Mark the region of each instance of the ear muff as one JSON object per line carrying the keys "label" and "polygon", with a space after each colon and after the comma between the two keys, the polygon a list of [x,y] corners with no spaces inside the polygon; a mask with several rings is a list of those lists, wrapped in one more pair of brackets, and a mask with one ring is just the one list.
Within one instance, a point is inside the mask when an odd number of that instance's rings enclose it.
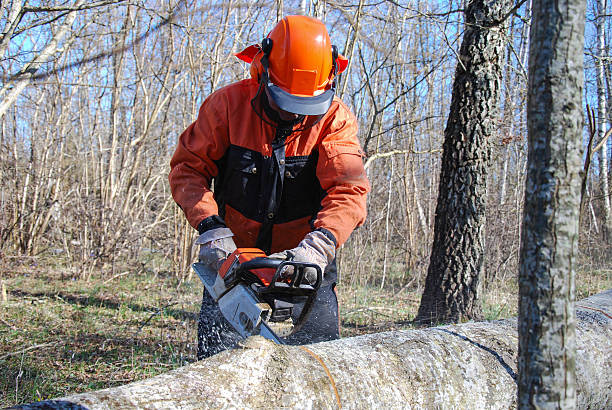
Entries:
{"label": "ear muff", "polygon": [[273,43],[272,39],[271,39],[267,37],[262,40],[261,49],[264,53],[265,55],[269,56],[271,52]]}
{"label": "ear muff", "polygon": [[348,64],[348,59],[342,55],[338,51],[337,46],[332,45],[332,57],[333,71],[334,77],[343,72],[347,68]]}
{"label": "ear muff", "polygon": [[263,68],[262,72],[265,73],[268,78],[269,78],[268,74],[269,62],[269,57],[272,50],[273,40],[267,37],[262,40],[261,47],[263,54],[260,61]]}
{"label": "ear muff", "polygon": [[339,55],[338,50],[336,45],[331,45],[332,51],[332,72],[330,73],[331,83],[331,88],[335,90],[336,82],[336,78],[338,74],[338,57]]}
{"label": "ear muff", "polygon": [[337,68],[338,50],[336,45],[332,45],[332,60],[334,77],[337,73],[338,67]]}

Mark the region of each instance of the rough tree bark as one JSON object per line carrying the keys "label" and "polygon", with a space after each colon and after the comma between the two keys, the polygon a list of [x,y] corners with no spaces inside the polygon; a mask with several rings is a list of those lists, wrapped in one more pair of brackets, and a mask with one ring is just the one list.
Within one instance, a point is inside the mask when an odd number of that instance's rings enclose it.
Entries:
{"label": "rough tree bark", "polygon": [[490,149],[488,141],[494,130],[499,96],[503,56],[504,35],[508,12],[514,3],[510,0],[471,0],[465,12],[466,28],[461,48],[453,86],[451,106],[445,133],[438,198],[434,229],[434,238],[425,287],[415,322],[428,324],[458,322],[467,319],[477,319],[482,315],[479,297],[479,279],[484,266],[484,236],[487,170],[490,160]]}
{"label": "rough tree bark", "polygon": [[535,0],[532,7],[533,15],[530,37],[529,82],[527,115],[529,148],[521,247],[519,282],[519,408],[573,408],[576,404],[574,371],[576,364],[574,316],[574,269],[577,246],[580,196],[581,142],[583,123],[582,108],[585,2],[581,0]]}
{"label": "rough tree bark", "polygon": [[[22,409],[45,408],[129,409],[138,408],[178,408],[185,409],[208,408],[313,408],[317,409],[342,408],[447,408],[502,409],[515,408],[517,404],[516,364],[517,352],[517,320],[510,319],[502,321],[471,323],[418,330],[397,331],[368,335],[305,346],[279,346],[258,337],[245,340],[245,348],[223,352],[210,358],[156,377],[119,387],[23,406]],[[580,408],[612,408],[612,289],[584,300],[577,305],[577,398]]]}

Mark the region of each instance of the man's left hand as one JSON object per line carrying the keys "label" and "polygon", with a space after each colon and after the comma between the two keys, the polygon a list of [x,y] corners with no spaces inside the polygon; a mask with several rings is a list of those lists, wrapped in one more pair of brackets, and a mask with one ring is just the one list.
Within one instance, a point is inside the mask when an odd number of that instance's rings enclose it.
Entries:
{"label": "man's left hand", "polygon": [[[268,257],[279,259],[316,264],[321,268],[321,273],[325,272],[325,268],[334,260],[336,247],[335,242],[321,231],[313,231],[306,235],[302,241],[295,248],[270,255]],[[311,284],[315,282],[317,277],[315,268],[307,268],[305,271],[305,279]]]}

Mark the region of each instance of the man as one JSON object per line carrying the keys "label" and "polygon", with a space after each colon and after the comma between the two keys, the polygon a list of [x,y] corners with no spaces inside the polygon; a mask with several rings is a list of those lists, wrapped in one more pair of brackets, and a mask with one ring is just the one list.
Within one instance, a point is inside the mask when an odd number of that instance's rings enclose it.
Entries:
{"label": "man", "polygon": [[[357,137],[357,121],[348,108],[335,95],[335,77],[345,69],[348,62],[331,43],[327,30],[319,20],[303,16],[288,16],[278,23],[260,45],[251,46],[236,56],[250,64],[251,78],[229,85],[211,94],[201,106],[198,117],[182,134],[171,162],[170,183],[173,197],[200,235],[196,241],[200,247],[199,260],[217,271],[225,258],[238,247],[255,247],[274,257],[318,264],[325,275],[308,319],[301,329],[285,340],[290,344],[301,344],[339,338],[338,304],[335,292],[336,279],[335,252],[355,228],[363,223],[366,216],[366,197],[369,187],[362,160],[363,155]],[[204,358],[233,346],[240,338],[225,320],[209,295],[204,291],[198,331],[198,359]]]}

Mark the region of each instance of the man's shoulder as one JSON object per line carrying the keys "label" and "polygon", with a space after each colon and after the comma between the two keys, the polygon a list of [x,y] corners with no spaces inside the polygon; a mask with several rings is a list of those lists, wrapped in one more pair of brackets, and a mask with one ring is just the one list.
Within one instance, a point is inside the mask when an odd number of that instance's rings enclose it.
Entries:
{"label": "man's shoulder", "polygon": [[210,107],[218,111],[222,112],[225,110],[234,110],[231,107],[242,105],[246,101],[250,101],[257,90],[257,83],[250,79],[246,79],[223,86],[217,89],[208,96],[202,105],[202,109],[210,109]]}
{"label": "man's shoulder", "polygon": [[347,104],[342,101],[338,96],[335,96],[330,107],[328,111],[328,115],[330,119],[345,119],[356,120],[354,114]]}
{"label": "man's shoulder", "polygon": [[216,98],[227,96],[231,96],[239,94],[251,94],[252,90],[257,88],[257,83],[253,80],[249,78],[231,83],[215,90],[209,97]]}

